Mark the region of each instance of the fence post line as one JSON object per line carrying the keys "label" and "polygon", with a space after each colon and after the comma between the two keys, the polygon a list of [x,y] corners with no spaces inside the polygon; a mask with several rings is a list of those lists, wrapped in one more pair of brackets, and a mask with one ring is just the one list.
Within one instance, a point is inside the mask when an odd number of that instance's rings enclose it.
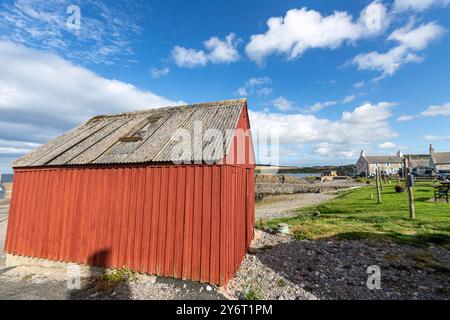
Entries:
{"label": "fence post line", "polygon": [[406,177],[406,184],[408,192],[409,210],[409,216],[411,220],[415,220],[415,212],[414,199],[414,195],[412,183],[412,178],[409,165],[410,161],[405,157],[403,160],[405,169]]}
{"label": "fence post line", "polygon": [[380,204],[382,203],[381,194],[380,185],[379,181],[380,175],[378,166],[377,165],[376,172],[376,184],[377,194],[378,204]]}

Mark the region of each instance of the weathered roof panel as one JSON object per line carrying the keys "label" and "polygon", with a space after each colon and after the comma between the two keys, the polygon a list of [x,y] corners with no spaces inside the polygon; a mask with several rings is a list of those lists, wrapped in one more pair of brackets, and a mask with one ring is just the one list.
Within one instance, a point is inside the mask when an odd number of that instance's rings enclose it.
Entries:
{"label": "weathered roof panel", "polygon": [[422,159],[412,159],[409,161],[409,165],[414,168],[425,168],[430,166],[430,159],[424,158]]}
{"label": "weathered roof panel", "polygon": [[[82,125],[43,145],[34,151],[17,160],[13,164],[13,168],[74,165],[164,162],[173,162],[174,149],[178,142],[172,138],[182,130],[191,134],[191,145],[196,148],[182,161],[220,161],[225,156],[224,152],[231,143],[231,138],[226,133],[230,130],[235,130],[240,115],[246,103],[246,99],[239,99],[192,105],[154,109],[94,117]],[[203,135],[207,129],[219,130],[225,139],[221,141],[205,141],[200,145],[193,143],[194,127],[201,121]],[[203,151],[207,148],[208,152]]]}
{"label": "weathered roof panel", "polygon": [[400,164],[403,162],[403,158],[398,156],[365,156],[365,157],[370,164],[382,164],[387,163],[396,164]]}
{"label": "weathered roof panel", "polygon": [[436,165],[443,164],[450,164],[450,152],[440,152],[436,153],[436,152],[432,154],[434,164]]}

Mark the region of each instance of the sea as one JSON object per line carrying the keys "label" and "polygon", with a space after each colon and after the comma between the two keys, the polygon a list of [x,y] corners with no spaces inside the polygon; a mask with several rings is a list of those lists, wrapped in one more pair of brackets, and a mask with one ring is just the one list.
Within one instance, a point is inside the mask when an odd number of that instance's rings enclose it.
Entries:
{"label": "sea", "polygon": [[[2,174],[1,177],[1,184],[11,182],[13,182],[13,174]],[[4,195],[4,188],[0,186],[0,199],[3,199]]]}
{"label": "sea", "polygon": [[281,175],[281,174],[285,175],[292,176],[300,178],[313,177],[320,177],[321,175],[321,173],[281,173],[275,170],[265,170],[260,174],[273,175]]}
{"label": "sea", "polygon": [[321,177],[321,173],[285,173],[285,175],[287,175],[292,176],[300,178],[313,177]]}

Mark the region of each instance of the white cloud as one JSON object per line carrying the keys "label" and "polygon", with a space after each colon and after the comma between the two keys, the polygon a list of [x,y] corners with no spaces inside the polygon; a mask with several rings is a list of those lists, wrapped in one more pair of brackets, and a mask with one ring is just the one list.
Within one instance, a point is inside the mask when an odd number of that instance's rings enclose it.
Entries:
{"label": "white cloud", "polygon": [[156,79],[166,76],[170,73],[170,69],[168,67],[164,67],[160,69],[153,67],[151,70],[151,76]]}
{"label": "white cloud", "polygon": [[141,16],[139,12],[139,4],[128,1],[112,2],[105,3],[101,1],[85,0],[75,1],[81,9],[81,28],[77,30],[67,28],[66,23],[69,16],[66,11],[69,6],[74,4],[73,0],[15,0],[3,2],[0,6],[0,39],[22,44],[36,49],[50,51],[71,60],[75,60],[80,63],[125,64],[131,62],[130,56],[134,54],[135,39],[141,32],[138,22]]}
{"label": "white cloud", "polygon": [[236,38],[236,34],[230,33],[223,41],[217,37],[211,37],[209,40],[202,42],[207,51],[181,47],[176,45],[172,51],[172,56],[176,64],[180,67],[190,68],[206,66],[209,63],[230,63],[237,62],[240,58],[237,46],[239,42]]}
{"label": "white cloud", "polygon": [[410,22],[407,26],[394,30],[388,38],[388,40],[394,40],[398,42],[404,48],[418,51],[426,49],[430,43],[440,37],[444,32],[444,28],[434,22],[427,23],[420,26],[414,29],[414,23]]}
{"label": "white cloud", "polygon": [[11,147],[6,148],[4,147],[0,147],[0,155],[3,154],[13,155],[16,154],[23,154],[31,151],[33,149],[27,149]]}
{"label": "white cloud", "polygon": [[363,81],[358,81],[360,82],[356,82],[354,85],[354,88],[359,89],[363,88],[364,86],[365,88],[365,82]]}
{"label": "white cloud", "polygon": [[237,91],[238,96],[247,96],[255,93],[259,96],[266,96],[271,94],[273,90],[270,86],[271,86],[272,82],[270,78],[266,77],[253,77],[255,78],[251,78],[245,82],[244,86],[240,87]]}
{"label": "white cloud", "polygon": [[391,142],[385,142],[381,144],[380,143],[379,148],[384,149],[392,149],[396,148],[396,147],[395,143]]}
{"label": "white cloud", "polygon": [[309,49],[318,48],[335,49],[341,46],[345,42],[355,42],[356,40],[376,34],[385,29],[388,22],[387,14],[385,6],[376,0],[363,10],[359,18],[355,21],[351,15],[346,12],[336,12],[328,16],[324,16],[319,12],[305,8],[289,10],[284,17],[273,17],[267,20],[268,29],[266,33],[251,36],[251,40],[246,47],[246,52],[249,58],[259,64],[263,64],[267,57],[274,54],[281,54],[285,55],[290,59],[297,58]]}
{"label": "white cloud", "polygon": [[204,51],[201,50],[199,51],[192,49],[187,49],[176,45],[172,51],[172,56],[174,59],[176,64],[180,67],[190,68],[206,66],[208,62],[208,58]]}
{"label": "white cloud", "polygon": [[371,52],[366,54],[362,54],[355,57],[353,61],[358,67],[359,70],[367,70],[378,71],[383,72],[383,75],[392,75],[397,72],[400,67],[404,64],[411,63],[419,63],[423,61],[423,58],[415,54],[410,52],[403,47],[399,46],[392,49],[385,53]]}
{"label": "white cloud", "polygon": [[203,43],[206,49],[210,50],[209,59],[212,63],[230,63],[238,61],[241,58],[236,48],[236,35],[232,33],[225,38],[225,41],[220,40],[218,37],[213,37]]}
{"label": "white cloud", "polygon": [[276,99],[272,101],[272,104],[279,110],[283,112],[285,112],[289,111],[293,109],[295,105],[292,101],[290,101],[284,97],[281,96]]}
{"label": "white cloud", "polygon": [[450,102],[442,105],[437,105],[429,106],[426,110],[421,113],[422,116],[450,116]]}
{"label": "white cloud", "polygon": [[336,101],[332,100],[323,102],[316,102],[315,104],[309,105],[303,108],[304,113],[316,113],[328,107],[336,105],[340,103],[341,104],[347,104],[352,102],[356,99],[356,95],[349,95],[344,97],[341,101]]}
{"label": "white cloud", "polygon": [[18,154],[23,154],[29,152],[39,146],[39,144],[37,143],[29,143],[25,142],[15,141],[0,140],[0,154],[2,157],[7,156],[14,156]]}
{"label": "white cloud", "polygon": [[385,53],[373,52],[358,55],[353,59],[353,63],[361,70],[369,70],[382,72],[384,76],[390,76],[397,72],[402,65],[409,63],[420,63],[425,59],[416,53],[423,50],[433,41],[437,39],[444,33],[444,29],[436,23],[432,22],[413,29],[414,25],[410,23],[405,27],[396,30],[387,38],[400,44]]}
{"label": "white cloud", "polygon": [[256,91],[258,96],[266,96],[270,95],[273,91],[274,90],[270,87],[264,87],[260,89],[259,89]]}
{"label": "white cloud", "polygon": [[345,99],[342,100],[342,104],[347,104],[352,102],[356,99],[356,95],[349,95],[343,98]]}
{"label": "white cloud", "polygon": [[440,136],[432,135],[428,135],[424,137],[424,140],[429,141],[450,141],[450,136]]}
{"label": "white cloud", "polygon": [[366,148],[369,145],[375,143],[381,143],[396,136],[390,127],[389,120],[392,116],[392,111],[393,103],[383,102],[376,104],[366,104],[359,107],[350,112],[344,112],[339,120],[333,121],[312,115],[298,114],[291,114],[269,113],[250,111],[250,117],[252,126],[252,130],[256,136],[261,135],[268,130],[279,137],[281,146],[294,145],[300,148],[306,144],[312,144],[317,156],[321,156],[329,158],[337,157],[346,158],[351,158],[358,154],[362,147]]}
{"label": "white cloud", "polygon": [[357,108],[352,112],[344,112],[342,116],[342,120],[349,124],[360,125],[365,125],[363,124],[371,125],[375,123],[379,123],[392,116],[391,108],[396,104],[386,102],[382,102],[376,105],[367,103]]}
{"label": "white cloud", "polygon": [[401,122],[408,121],[418,118],[423,117],[447,116],[450,116],[450,103],[446,103],[442,105],[434,105],[430,106],[425,110],[419,114],[417,115],[403,115],[397,118],[397,121]]}
{"label": "white cloud", "polygon": [[172,101],[148,91],[143,91],[128,83],[104,78],[82,67],[73,64],[52,54],[45,53],[8,42],[0,41],[0,108],[0,146],[4,152],[14,153],[20,151],[26,151],[83,122],[94,115],[136,110],[178,104]]}
{"label": "white cloud", "polygon": [[393,5],[394,10],[399,11],[404,11],[408,10],[417,11],[423,11],[433,6],[447,6],[450,2],[450,0],[395,0],[394,4]]}
{"label": "white cloud", "polygon": [[399,116],[397,119],[398,122],[404,122],[412,120],[415,118],[416,118],[416,116],[410,115],[401,115],[403,116]]}
{"label": "white cloud", "polygon": [[351,149],[346,145],[335,144],[324,142],[316,144],[313,148],[313,152],[318,156],[326,158],[340,158],[349,159],[356,158],[359,154],[358,150],[354,149]]}
{"label": "white cloud", "polygon": [[318,102],[312,105],[308,106],[307,106],[304,108],[305,112],[310,113],[315,113],[320,111],[330,106],[336,105],[338,103],[335,101],[328,101],[324,102]]}

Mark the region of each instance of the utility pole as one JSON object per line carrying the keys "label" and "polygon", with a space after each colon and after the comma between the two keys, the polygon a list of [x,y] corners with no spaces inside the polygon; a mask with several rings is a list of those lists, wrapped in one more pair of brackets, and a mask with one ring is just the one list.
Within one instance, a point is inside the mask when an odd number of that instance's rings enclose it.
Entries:
{"label": "utility pole", "polygon": [[412,176],[410,172],[409,163],[410,163],[406,157],[403,159],[405,171],[406,184],[408,192],[409,206],[409,211],[410,219],[413,220],[415,219],[414,195],[412,181]]}
{"label": "utility pole", "polygon": [[379,178],[380,178],[380,174],[378,166],[377,165],[376,172],[376,186],[377,192],[378,204],[380,204],[382,203],[381,194]]}

